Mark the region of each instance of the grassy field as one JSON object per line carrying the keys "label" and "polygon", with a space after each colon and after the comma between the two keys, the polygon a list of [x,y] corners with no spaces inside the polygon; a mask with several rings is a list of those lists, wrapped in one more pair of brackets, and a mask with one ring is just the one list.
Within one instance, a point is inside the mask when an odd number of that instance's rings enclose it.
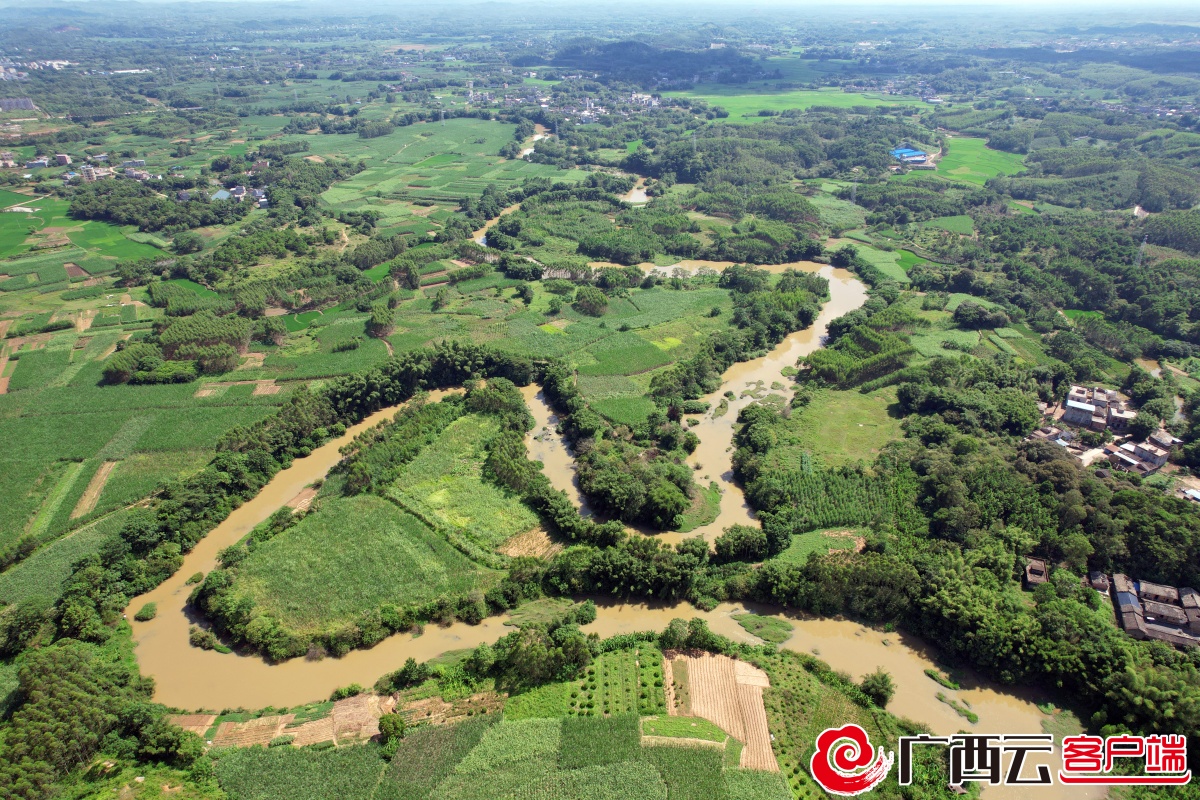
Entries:
{"label": "grassy field", "polygon": [[957,216],[941,217],[937,218],[921,223],[921,227],[931,228],[935,228],[962,235],[969,236],[974,233],[974,222],[971,217],[964,215],[955,215]]}
{"label": "grassy field", "polygon": [[387,136],[366,139],[350,134],[303,137],[312,144],[309,155],[365,160],[368,168],[351,179],[337,184],[322,195],[323,201],[342,210],[373,209],[382,212],[390,225],[421,220],[416,207],[400,201],[423,199],[454,205],[462,196],[479,195],[488,184],[497,184],[501,189],[530,177],[550,177],[556,180],[579,180],[585,173],[499,157],[499,149],[512,138],[515,126],[507,123],[470,119],[451,119],[441,123],[426,123],[399,128]]}
{"label": "grassy field", "polygon": [[936,174],[944,178],[962,181],[982,186],[990,178],[1017,174],[1023,170],[1023,156],[1003,151],[988,149],[984,138],[954,137],[948,140],[949,151],[939,161]]}
{"label": "grassy field", "polygon": [[485,550],[492,550],[512,536],[529,530],[538,524],[537,516],[517,498],[483,479],[482,472],[486,442],[499,431],[499,424],[493,419],[476,415],[468,415],[453,422],[433,445],[426,448],[407,466],[388,493],[401,504],[422,516],[432,517],[457,530]]}
{"label": "grassy field", "polygon": [[721,85],[702,84],[691,90],[686,91],[664,92],[668,96],[705,100],[711,106],[719,106],[727,110],[730,115],[726,121],[732,123],[758,121],[771,118],[756,116],[760,110],[781,111],[792,109],[805,109],[815,106],[842,108],[916,105],[925,106],[922,100],[913,97],[889,96],[878,94],[847,93],[835,88],[818,90],[801,89],[775,90],[764,86],[758,91],[749,91],[743,86],[734,87]]}
{"label": "grassy field", "polygon": [[[11,259],[36,248],[60,248],[54,254],[59,268],[64,261],[78,263],[78,259],[90,259],[103,267],[97,272],[112,271],[118,259],[129,259],[164,255],[158,247],[131,239],[127,234],[137,235],[135,227],[119,227],[103,221],[71,219],[67,214],[69,203],[65,200],[52,197],[34,197],[7,192],[0,199],[0,207],[14,205],[34,209],[30,212],[8,212],[0,214],[0,259]],[[15,275],[23,273],[22,261],[0,262],[0,274]],[[52,274],[53,282],[38,272],[40,284],[67,280],[65,272]]]}
{"label": "grassy field", "polygon": [[781,644],[791,637],[794,627],[786,621],[778,618],[748,613],[737,615],[734,618],[743,629],[766,642]]}
{"label": "grassy field", "polygon": [[854,244],[859,254],[888,277],[902,284],[907,284],[911,282],[905,267],[901,265],[901,256],[904,251],[887,251],[878,249],[865,244]]}
{"label": "grassy field", "polygon": [[911,336],[911,342],[919,354],[928,358],[939,356],[956,357],[962,354],[962,350],[946,347],[947,342],[962,347],[973,348],[979,343],[979,335],[977,331],[954,330],[944,330],[935,332],[923,333],[918,333]]}
{"label": "grassy field", "polygon": [[799,451],[807,451],[827,466],[836,466],[857,461],[871,462],[887,442],[903,437],[900,417],[891,411],[896,401],[895,389],[889,387],[865,394],[856,391],[820,390],[813,392],[810,404],[801,412],[793,415],[794,424],[790,425],[794,444],[780,456],[798,456]]}
{"label": "grassy field", "polygon": [[239,567],[236,589],[254,600],[258,608],[291,630],[310,634],[331,630],[384,603],[401,604],[427,601],[443,594],[461,594],[477,588],[485,589],[499,579],[499,573],[477,566],[415,518],[374,494],[324,500],[321,509],[282,534],[259,546]]}
{"label": "grassy field", "polygon": [[[854,542],[844,529],[833,532],[815,531],[793,535],[789,547],[772,559],[783,563],[801,565],[806,562],[810,554],[815,553],[823,554],[835,550],[849,550],[853,548]],[[856,533],[850,530],[849,534]]]}

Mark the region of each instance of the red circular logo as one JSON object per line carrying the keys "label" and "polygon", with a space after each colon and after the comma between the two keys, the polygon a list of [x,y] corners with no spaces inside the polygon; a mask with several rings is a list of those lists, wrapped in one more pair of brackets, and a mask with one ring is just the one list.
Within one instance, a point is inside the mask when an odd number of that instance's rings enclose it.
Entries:
{"label": "red circular logo", "polygon": [[877,753],[870,743],[866,730],[855,724],[848,724],[839,728],[826,729],[817,739],[816,750],[810,760],[810,773],[820,786],[828,793],[843,796],[855,796],[870,790],[882,781],[891,769],[895,754],[884,754],[881,747]]}

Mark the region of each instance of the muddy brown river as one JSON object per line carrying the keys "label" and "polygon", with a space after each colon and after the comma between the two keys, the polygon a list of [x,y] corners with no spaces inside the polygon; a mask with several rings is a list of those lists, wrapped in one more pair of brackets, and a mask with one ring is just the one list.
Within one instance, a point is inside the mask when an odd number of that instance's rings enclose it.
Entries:
{"label": "muddy brown river", "polygon": [[[156,681],[155,701],[183,709],[210,710],[291,706],[327,698],[334,689],[354,682],[367,686],[411,657],[421,662],[450,651],[494,641],[509,631],[502,616],[490,618],[478,625],[427,626],[422,635],[396,634],[372,648],[318,661],[296,659],[274,666],[253,655],[223,654],[191,647],[188,641],[189,616],[187,576],[214,568],[218,551],[239,540],[314,481],[323,478],[339,460],[339,448],[363,430],[396,414],[398,406],[376,413],[275,476],[259,494],[234,511],[187,555],[179,572],[156,589],[133,600],[127,609],[141,671]],[[965,730],[989,733],[1038,733],[1046,716],[1034,705],[1041,697],[1000,687],[967,673],[958,691],[945,690],[923,672],[935,664],[928,644],[904,634],[879,632],[848,620],[799,618],[783,614],[796,629],[783,647],[813,654],[857,679],[881,666],[892,674],[897,689],[888,711],[925,723],[938,735]],[[723,492],[718,519],[687,535],[701,534],[711,540],[730,524],[757,524],[730,472],[733,426],[739,410],[776,384],[791,386],[782,371],[821,345],[829,321],[865,303],[866,288],[847,271],[811,263],[770,266],[773,272],[791,267],[818,272],[830,280],[831,296],[812,328],[793,334],[764,357],[732,366],[725,374],[721,389],[705,398],[716,409],[728,389],[737,395],[724,415],[706,414],[694,429],[701,441],[692,458],[701,481],[716,480]],[[650,605],[597,598],[598,618],[584,629],[604,637],[633,631],[660,630],[674,617],[704,617],[714,631],[737,641],[755,641],[732,617],[746,607],[727,603],[707,613],[686,605]],[[557,420],[535,385],[523,390],[537,424],[527,439],[531,457],[541,461],[554,485],[566,491],[585,513],[591,513],[575,482],[572,455],[554,430]],[[1036,789],[1038,798],[1089,798],[1103,796],[1095,790],[1057,786]],[[969,706],[980,718],[974,726],[935,697],[940,691]],[[159,605],[156,618],[148,622],[133,621],[133,612],[151,600]],[[1012,791],[994,787],[986,793],[991,798],[1021,797]],[[684,538],[683,534],[669,532],[658,535],[670,543]],[[756,613],[778,614],[778,609],[752,608]],[[694,270],[704,265],[693,261],[682,268]]]}

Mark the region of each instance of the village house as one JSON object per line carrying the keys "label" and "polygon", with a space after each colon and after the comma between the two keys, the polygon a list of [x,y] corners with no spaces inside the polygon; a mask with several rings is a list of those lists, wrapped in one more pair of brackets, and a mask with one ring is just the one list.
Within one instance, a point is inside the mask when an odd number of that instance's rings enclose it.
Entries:
{"label": "village house", "polygon": [[25,165],[25,169],[43,168],[49,166],[49,161],[47,157],[39,157],[39,158],[27,161]]}
{"label": "village house", "polygon": [[1189,587],[1176,588],[1144,581],[1135,581],[1122,574],[1114,574],[1112,578],[1112,597],[1117,610],[1118,622],[1129,635],[1138,639],[1156,639],[1180,646],[1200,646],[1200,593]]}
{"label": "village house", "polygon": [[1137,415],[1133,411],[1127,408],[1125,399],[1118,392],[1100,387],[1090,388],[1073,384],[1063,404],[1062,422],[1099,431],[1109,429],[1120,431],[1127,429],[1129,422]]}
{"label": "village house", "polygon": [[13,168],[17,166],[14,153],[9,151],[0,152],[0,168]]}
{"label": "village house", "polygon": [[66,154],[56,154],[55,157],[56,164],[59,166],[67,166],[73,164],[72,159],[70,155]]}
{"label": "village house", "polygon": [[1047,582],[1049,578],[1048,569],[1048,565],[1045,560],[1034,558],[1027,558],[1023,578],[1023,582],[1026,589],[1031,589],[1035,586]]}

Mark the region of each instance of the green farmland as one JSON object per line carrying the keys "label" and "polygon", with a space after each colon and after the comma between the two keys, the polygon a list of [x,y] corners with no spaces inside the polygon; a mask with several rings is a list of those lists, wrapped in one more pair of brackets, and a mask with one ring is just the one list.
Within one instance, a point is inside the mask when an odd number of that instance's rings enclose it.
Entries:
{"label": "green farmland", "polygon": [[799,89],[778,91],[764,89],[757,92],[748,91],[742,87],[737,88],[715,85],[704,85],[688,91],[669,92],[668,95],[706,101],[710,106],[720,106],[729,112],[728,123],[743,123],[772,118],[758,116],[759,111],[781,112],[786,110],[810,108],[814,106],[825,106],[843,109],[858,107],[875,108],[885,106],[924,106],[921,100],[910,97],[844,92],[836,89],[822,90]]}

